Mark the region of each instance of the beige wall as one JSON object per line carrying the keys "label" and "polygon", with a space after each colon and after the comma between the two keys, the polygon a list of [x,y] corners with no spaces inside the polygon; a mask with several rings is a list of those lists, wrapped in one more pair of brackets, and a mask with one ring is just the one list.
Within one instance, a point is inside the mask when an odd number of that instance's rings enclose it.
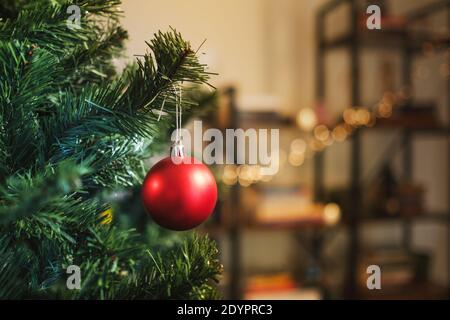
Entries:
{"label": "beige wall", "polygon": [[291,110],[314,105],[314,23],[313,18],[316,7],[323,1],[307,0],[300,1],[296,0],[223,0],[124,0],[122,8],[125,13],[123,23],[130,35],[127,47],[128,56],[145,53],[146,47],[144,41],[150,39],[155,31],[168,29],[170,25],[180,31],[184,37],[190,41],[195,48],[207,39],[201,50],[204,54],[202,60],[209,65],[211,71],[220,73],[210,81],[216,86],[231,84],[238,86],[241,96],[275,95],[280,101],[276,108]]}

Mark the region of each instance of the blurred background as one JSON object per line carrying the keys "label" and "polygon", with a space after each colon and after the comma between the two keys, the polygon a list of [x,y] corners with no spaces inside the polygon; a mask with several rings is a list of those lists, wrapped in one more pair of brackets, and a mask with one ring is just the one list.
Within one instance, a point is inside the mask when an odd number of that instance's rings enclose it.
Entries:
{"label": "blurred background", "polygon": [[[199,229],[218,241],[224,272],[220,285],[226,298],[259,299],[315,299],[370,298],[395,299],[449,297],[450,194],[449,81],[450,71],[449,28],[450,10],[449,1],[433,0],[245,0],[212,1],[208,0],[123,0],[123,22],[131,37],[127,44],[127,56],[118,65],[146,51],[145,41],[155,32],[174,27],[196,48],[201,45],[202,60],[215,75],[210,82],[218,89],[218,103],[214,115],[208,117],[209,126],[217,128],[280,128],[280,170],[275,176],[261,177],[258,165],[222,166],[214,168],[220,191],[220,200],[214,216]],[[368,30],[366,9],[371,3],[381,7],[381,30]],[[368,265],[381,266],[381,290],[369,290],[366,285]]]}

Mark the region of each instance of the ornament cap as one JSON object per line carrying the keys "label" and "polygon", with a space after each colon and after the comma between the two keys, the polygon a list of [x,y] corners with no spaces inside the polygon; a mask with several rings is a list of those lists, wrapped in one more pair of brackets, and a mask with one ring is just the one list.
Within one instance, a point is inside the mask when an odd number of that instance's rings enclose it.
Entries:
{"label": "ornament cap", "polygon": [[181,141],[177,141],[171,146],[170,153],[172,157],[177,157],[184,158],[185,154],[185,151],[183,143]]}

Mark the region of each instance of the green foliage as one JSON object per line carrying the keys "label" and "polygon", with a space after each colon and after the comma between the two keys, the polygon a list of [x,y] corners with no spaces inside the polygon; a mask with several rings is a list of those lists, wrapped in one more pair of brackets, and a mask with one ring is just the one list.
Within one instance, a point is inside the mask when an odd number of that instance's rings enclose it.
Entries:
{"label": "green foliage", "polygon": [[[64,0],[6,0],[0,4],[0,264],[0,298],[133,299],[185,298],[190,299],[218,298],[214,284],[221,269],[215,244],[207,238],[189,234],[177,235],[169,242],[141,227],[148,221],[141,208],[132,210],[113,196],[116,192],[140,185],[146,171],[143,161],[163,146],[173,119],[177,90],[184,84],[206,85],[209,75],[189,44],[173,29],[166,33],[158,32],[148,44],[148,52],[118,75],[111,60],[120,55],[127,33],[118,24],[120,0],[84,0],[74,1],[82,10],[81,29],[67,28],[67,7],[73,2]],[[66,267],[72,264],[80,265],[82,272],[82,290],[66,289]],[[193,90],[183,86],[186,92],[183,96],[183,110],[196,109],[208,99],[199,99]],[[115,206],[113,224],[106,224],[100,213]],[[157,112],[163,103],[168,114],[159,121]],[[133,223],[124,224],[122,217],[140,216]]]}

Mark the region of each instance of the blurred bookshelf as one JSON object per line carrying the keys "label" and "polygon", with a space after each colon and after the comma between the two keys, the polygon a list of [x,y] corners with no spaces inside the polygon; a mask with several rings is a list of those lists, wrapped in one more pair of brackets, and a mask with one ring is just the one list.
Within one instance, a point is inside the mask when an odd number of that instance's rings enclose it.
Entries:
{"label": "blurred bookshelf", "polygon": [[[380,292],[361,290],[358,277],[363,273],[358,266],[362,258],[363,250],[360,237],[360,230],[363,225],[394,223],[402,224],[402,251],[412,254],[412,224],[432,223],[445,226],[447,231],[447,256],[450,246],[450,210],[445,212],[427,212],[421,207],[408,209],[416,212],[412,214],[398,214],[391,216],[385,213],[374,213],[369,217],[361,213],[368,211],[364,204],[362,173],[362,145],[364,136],[362,132],[366,130],[400,133],[402,138],[399,145],[403,152],[403,179],[413,182],[412,171],[412,142],[416,136],[426,135],[432,138],[447,138],[447,152],[450,158],[450,119],[444,119],[447,125],[434,121],[436,116],[430,113],[433,107],[416,108],[411,98],[399,113],[388,119],[382,119],[373,126],[357,128],[351,135],[351,162],[350,187],[348,193],[352,200],[345,210],[347,214],[343,222],[348,228],[349,234],[345,297],[367,299],[377,298],[386,299],[408,299],[412,298],[439,299],[450,297],[449,285],[438,286],[430,282],[428,278],[417,281],[409,281]],[[332,0],[323,5],[317,14],[316,36],[318,40],[317,53],[317,97],[320,102],[324,98],[326,70],[324,61],[326,53],[339,48],[348,50],[350,61],[351,86],[350,91],[352,106],[361,106],[361,49],[368,50],[381,47],[385,50],[394,49],[400,53],[402,61],[401,77],[404,87],[411,88],[412,62],[417,56],[422,55],[424,46],[431,46],[433,50],[446,52],[449,48],[448,23],[450,19],[450,2],[436,0],[401,16],[383,15],[382,22],[389,22],[380,30],[368,30],[360,23],[364,15],[363,7],[364,1],[355,0],[339,1]],[[347,6],[350,24],[348,30],[332,38],[326,36],[326,19],[343,6]],[[425,30],[417,29],[416,24],[425,18],[443,12],[447,14],[447,34],[435,33]],[[315,156],[315,194],[317,200],[323,200],[327,192],[324,185],[324,156],[322,151]],[[447,77],[447,103],[450,110],[448,94],[450,90],[450,82]],[[450,279],[450,257],[447,257],[447,274]],[[410,193],[409,197],[420,197],[417,191]],[[387,1],[378,1],[377,4],[383,5]],[[403,269],[397,273],[402,274],[408,273]],[[447,186],[450,182],[450,176],[447,180]],[[387,156],[382,160],[388,162]]]}
{"label": "blurred bookshelf", "polygon": [[[450,211],[431,211],[421,206],[419,199],[423,194],[413,185],[412,166],[413,141],[416,137],[425,135],[431,139],[447,139],[447,150],[450,159],[450,118],[435,122],[436,115],[429,112],[434,106],[417,109],[417,103],[410,98],[400,111],[388,119],[381,119],[369,127],[360,126],[349,135],[350,151],[350,174],[348,188],[340,192],[353,201],[340,205],[340,217],[329,222],[323,215],[324,205],[333,202],[324,183],[325,150],[318,152],[312,157],[313,167],[313,187],[311,199],[298,190],[294,196],[301,202],[306,197],[312,207],[299,208],[290,217],[289,190],[272,197],[283,199],[265,209],[262,193],[270,197],[270,190],[252,186],[244,188],[237,183],[227,186],[226,201],[219,210],[218,218],[199,229],[218,240],[219,244],[226,239],[229,261],[222,284],[226,298],[320,299],[335,298],[379,299],[448,299],[450,294],[449,285],[432,283],[429,276],[430,259],[427,253],[413,247],[414,225],[430,224],[444,226],[447,234],[447,256],[450,248]],[[427,16],[444,11],[450,16],[449,2],[437,0],[429,5],[416,9],[405,16],[389,22],[393,25],[392,29],[369,31],[361,29],[361,0],[330,0],[318,12],[316,18],[317,56],[316,95],[319,102],[324,98],[325,90],[324,85],[327,72],[323,58],[327,52],[339,48],[347,49],[350,56],[351,85],[349,89],[353,106],[361,105],[361,89],[360,50],[363,46],[367,50],[380,47],[397,50],[402,58],[402,83],[411,87],[411,63],[416,56],[421,55],[424,42],[432,44],[440,50],[448,50],[448,37],[421,30],[410,30],[409,25]],[[393,214],[380,211],[376,208],[367,211],[364,195],[366,191],[361,171],[363,135],[365,131],[400,136],[399,141],[394,140],[393,148],[402,150],[402,178],[410,181],[411,185],[401,186],[406,190],[399,200],[407,202],[407,207]],[[272,270],[243,270],[242,262],[245,252],[242,238],[247,233],[278,233],[288,233],[298,240],[297,246],[306,252],[310,263],[307,269],[308,277],[299,277],[296,271],[289,273]],[[230,87],[222,92],[226,100],[222,128],[256,127],[261,124],[293,130],[299,129],[295,117],[272,111],[239,111],[235,88]],[[393,257],[378,258],[385,248],[364,248],[360,238],[361,228],[398,225],[401,230],[401,243],[392,245],[397,250]],[[336,290],[328,270],[332,269],[324,263],[324,248],[340,231],[347,237],[345,260],[345,274],[344,287]],[[349,9],[350,32],[333,38],[324,37],[324,23],[326,16],[345,4]],[[368,291],[361,279],[368,276],[361,268],[361,261],[369,261],[382,266],[388,280],[381,291]],[[248,194],[248,190],[259,192],[260,196],[246,204],[253,196]],[[450,279],[450,257],[447,257],[447,272]],[[381,161],[389,161],[390,153],[386,152]],[[447,98],[450,91],[449,81],[447,76]],[[403,261],[397,262],[396,257],[402,257]],[[273,187],[283,189],[282,184]],[[261,210],[267,214],[258,215]]]}

